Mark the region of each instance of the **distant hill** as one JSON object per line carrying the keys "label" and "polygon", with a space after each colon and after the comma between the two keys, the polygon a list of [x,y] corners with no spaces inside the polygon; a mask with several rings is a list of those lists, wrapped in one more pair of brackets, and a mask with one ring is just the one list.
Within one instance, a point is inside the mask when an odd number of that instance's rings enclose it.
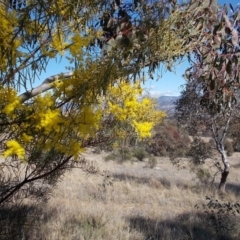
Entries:
{"label": "distant hill", "polygon": [[165,111],[169,114],[173,114],[175,109],[174,101],[175,102],[181,97],[179,96],[160,96],[158,99],[159,109]]}

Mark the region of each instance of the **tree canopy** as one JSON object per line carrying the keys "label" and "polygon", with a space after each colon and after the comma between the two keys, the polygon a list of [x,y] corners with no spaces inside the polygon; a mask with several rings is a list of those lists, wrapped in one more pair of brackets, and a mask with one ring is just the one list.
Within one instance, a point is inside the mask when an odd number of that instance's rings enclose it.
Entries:
{"label": "tree canopy", "polygon": [[[133,35],[132,22],[127,12],[130,8],[128,3],[123,5],[117,2],[113,5],[103,1],[68,1],[46,1],[10,2],[6,1],[0,4],[1,23],[0,28],[0,72],[1,92],[0,96],[1,132],[1,150],[4,158],[1,162],[1,180],[0,203],[5,203],[22,193],[21,189],[27,192],[26,196],[41,195],[41,191],[36,191],[33,182],[48,183],[54,184],[64,171],[74,166],[79,166],[77,159],[86,146],[92,146],[119,137],[119,132],[130,130],[139,138],[149,137],[153,125],[164,117],[164,113],[158,111],[153,101],[146,98],[139,100],[142,91],[136,75],[141,72],[141,68],[152,64],[152,60],[147,60],[146,65],[143,60],[147,53],[142,53],[142,46],[147,43],[150,28],[143,31],[144,23],[135,23],[142,35],[141,39],[134,38],[135,44],[124,44],[124,41],[130,41],[130,37],[121,33],[126,24]],[[66,57],[69,62],[69,72],[47,77],[36,89],[32,87],[51,60],[58,57]],[[139,9],[136,15],[136,22],[142,19]],[[110,127],[118,127],[116,131],[104,131]],[[130,82],[129,75],[133,75],[135,84]],[[109,41],[117,43],[109,49]],[[109,24],[114,21],[112,28],[104,25]],[[124,64],[126,60],[130,61],[128,65]]]}
{"label": "tree canopy", "polygon": [[202,16],[199,11],[196,16],[196,20],[200,26],[205,26],[202,30],[205,34],[201,40],[201,44],[195,47],[193,54],[194,57],[190,56],[191,67],[186,72],[185,76],[188,81],[186,88],[182,93],[182,97],[177,104],[177,110],[181,117],[193,126],[195,121],[202,121],[211,131],[218,150],[221,155],[223,166],[221,183],[220,184],[220,189],[225,191],[226,180],[230,170],[230,165],[227,158],[224,146],[225,141],[230,122],[235,113],[238,109],[239,105],[239,52],[240,48],[239,41],[240,32],[239,25],[239,5],[235,8],[230,4],[229,6],[225,5],[221,7],[214,4],[214,1],[205,1],[211,4],[209,10],[205,9],[205,20],[201,21]]}

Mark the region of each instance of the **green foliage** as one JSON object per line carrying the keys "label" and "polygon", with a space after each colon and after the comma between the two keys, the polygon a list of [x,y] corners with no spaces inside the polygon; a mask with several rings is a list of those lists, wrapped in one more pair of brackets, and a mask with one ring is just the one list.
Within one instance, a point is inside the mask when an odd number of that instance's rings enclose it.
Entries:
{"label": "green foliage", "polygon": [[201,183],[205,184],[209,184],[212,176],[211,175],[208,169],[198,168],[196,172],[196,175],[198,179],[199,179]]}
{"label": "green foliage", "polygon": [[152,156],[151,155],[148,159],[147,166],[150,168],[155,168],[157,165],[157,161],[156,157]]}
{"label": "green foliage", "polygon": [[190,157],[191,161],[194,165],[200,165],[205,163],[205,161],[207,158],[211,158],[213,155],[213,149],[211,144],[205,142],[200,138],[195,137],[193,141],[190,146],[190,148],[187,154],[188,157]]}
{"label": "green foliage", "polygon": [[132,154],[132,150],[128,147],[123,146],[123,147],[118,148],[113,151],[103,159],[106,161],[108,161],[112,160],[117,162],[118,163],[122,163],[126,161],[131,160],[133,156]]}
{"label": "green foliage", "polygon": [[210,221],[211,224],[214,229],[217,236],[221,237],[221,239],[232,239],[231,236],[235,230],[239,228],[240,212],[240,205],[238,202],[234,203],[228,202],[222,202],[218,200],[216,200],[210,197],[206,197],[207,203],[199,207],[198,205],[194,206],[197,208],[203,209],[205,211],[207,220]]}
{"label": "green foliage", "polygon": [[[238,30],[238,13],[239,9],[237,5],[234,9],[230,4],[231,11],[228,11],[228,5],[220,6],[217,5],[217,1],[203,1],[205,6],[200,7],[197,11],[195,22],[195,27],[199,26],[199,22],[203,15],[204,19],[208,19],[208,24],[204,23],[200,24],[203,27],[205,36],[201,39],[201,43],[196,45],[197,47],[192,59],[193,61],[191,66],[188,70],[186,77],[190,82],[198,80],[202,91],[200,96],[201,100],[201,106],[207,110],[210,115],[222,114],[226,115],[233,111],[238,104],[238,98],[239,92],[235,90],[239,89],[239,73],[238,69],[239,63],[238,54],[236,50],[239,49],[239,41],[240,33]],[[217,54],[212,58],[212,52]],[[209,17],[212,13],[216,17]]]}
{"label": "green foliage", "polygon": [[157,125],[154,131],[153,137],[152,137],[146,142],[147,144],[146,149],[150,154],[154,154],[156,156],[169,156],[172,160],[173,158],[186,156],[185,155],[188,150],[189,144],[190,144],[190,140],[187,134],[179,127],[173,122],[164,122],[164,123]]}
{"label": "green foliage", "polygon": [[132,156],[132,152],[130,148],[128,147],[122,147],[118,149],[118,151],[120,158],[119,158],[121,162],[129,160],[131,160]]}
{"label": "green foliage", "polygon": [[113,160],[113,161],[117,159],[117,157],[116,153],[111,153],[104,157],[104,160],[107,161]]}
{"label": "green foliage", "polygon": [[137,158],[139,161],[143,161],[143,160],[147,155],[147,154],[144,148],[142,147],[138,147],[140,148],[135,148],[133,151],[133,156]]}

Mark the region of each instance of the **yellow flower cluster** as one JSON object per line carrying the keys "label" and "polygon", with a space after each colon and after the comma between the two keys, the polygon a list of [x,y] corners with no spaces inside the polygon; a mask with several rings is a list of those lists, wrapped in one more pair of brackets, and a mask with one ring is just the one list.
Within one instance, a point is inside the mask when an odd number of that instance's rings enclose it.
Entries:
{"label": "yellow flower cluster", "polygon": [[[119,133],[115,135],[120,139],[126,139],[130,134],[135,132],[139,138],[145,138],[150,136],[153,126],[165,116],[163,112],[155,110],[155,104],[151,99],[145,98],[141,99],[142,89],[139,83],[131,84],[124,81],[119,81],[116,85],[109,87],[104,98],[97,102],[94,96],[94,93],[89,90],[86,94],[85,98],[80,101],[76,98],[72,100],[70,107],[66,109],[68,110],[56,108],[56,102],[76,96],[81,89],[78,88],[80,81],[82,85],[92,76],[93,72],[83,71],[80,80],[75,77],[66,81],[61,82],[57,79],[54,85],[54,90],[46,94],[39,95],[33,99],[31,105],[23,105],[12,88],[0,88],[0,105],[2,112],[12,120],[14,113],[18,119],[24,115],[24,120],[21,124],[15,124],[12,128],[17,133],[6,144],[5,157],[16,155],[21,159],[25,159],[25,149],[30,143],[32,144],[36,141],[42,144],[42,150],[47,151],[54,149],[62,153],[78,158],[79,154],[83,151],[82,142],[90,137],[95,137],[96,132],[101,128],[102,121],[105,117],[114,116],[118,121],[116,128]],[[72,85],[72,90],[67,89]],[[14,111],[17,107],[18,111]]]}
{"label": "yellow flower cluster", "polygon": [[25,155],[25,149],[23,147],[18,141],[14,140],[10,140],[6,142],[7,149],[4,153],[4,157],[6,158],[13,155],[17,155],[19,158],[20,159],[24,159]]}
{"label": "yellow flower cluster", "polygon": [[4,113],[12,117],[13,117],[14,111],[15,110],[21,107],[21,103],[19,98],[17,97],[17,93],[14,89],[10,88],[3,88],[1,85],[0,87],[0,105],[2,109],[0,110]]}
{"label": "yellow flower cluster", "polygon": [[23,133],[21,137],[22,140],[27,143],[31,141],[33,138],[32,136],[28,135],[25,133]]}
{"label": "yellow flower cluster", "polygon": [[[84,36],[84,30],[76,33],[76,24],[70,35],[68,30],[68,23],[60,20],[59,23],[51,27],[51,39],[45,44],[40,44],[41,48],[39,54],[49,58],[54,57],[58,54],[62,54],[67,46],[70,52],[69,59],[78,60],[83,63],[75,73],[74,77],[70,78],[66,81],[59,81],[57,78],[53,85],[54,89],[50,90],[48,94],[40,94],[36,97],[31,99],[27,104],[23,104],[17,96],[17,92],[13,88],[0,86],[0,108],[1,114],[6,122],[6,133],[9,129],[9,142],[7,140],[4,155],[6,157],[15,155],[23,159],[30,146],[40,143],[43,145],[43,151],[48,151],[54,149],[66,154],[76,156],[82,151],[82,142],[89,137],[94,137],[101,124],[104,114],[100,105],[96,104],[96,96],[106,89],[108,82],[104,88],[100,83],[105,77],[107,66],[102,66],[97,63],[88,64],[92,59],[83,58],[84,47],[87,47],[92,40],[102,35],[102,31],[96,31],[89,28],[88,36]],[[21,52],[22,39],[28,36],[32,36],[37,32],[37,42],[45,42],[47,27],[41,21],[33,24],[32,20],[26,16],[23,27],[24,36],[19,34],[16,38],[14,29],[19,25],[19,12],[15,11],[7,11],[0,3],[0,71],[6,71],[8,64],[8,58],[14,66],[16,57],[21,57],[22,61],[29,57],[28,52]],[[44,10],[51,16],[58,16],[61,20],[64,17],[71,18],[70,21],[75,21],[71,15],[66,1],[62,0],[49,2],[49,8]],[[135,112],[134,108],[137,103],[136,99],[125,101],[126,109],[118,116],[123,119],[133,116]],[[71,103],[74,107],[68,111],[63,108],[57,108],[57,103],[67,100],[72,98]],[[121,98],[121,93],[127,91],[128,87],[123,86],[119,90],[118,96]],[[24,70],[26,65],[18,63],[16,67],[20,64],[22,68],[18,71]],[[33,65],[33,70],[37,70],[37,66]],[[140,88],[133,90],[139,93]],[[117,108],[115,112],[119,112],[121,108]],[[110,78],[115,80],[115,76]],[[122,136],[126,136],[123,132]]]}
{"label": "yellow flower cluster", "polygon": [[154,125],[154,123],[152,122],[141,122],[133,121],[133,125],[135,129],[135,130],[140,138],[146,138],[151,136],[151,131]]}
{"label": "yellow flower cluster", "polygon": [[107,94],[106,100],[108,107],[108,113],[114,115],[119,121],[124,122],[133,127],[134,130],[137,134],[139,138],[145,138],[151,136],[151,131],[155,125],[165,117],[165,113],[156,109],[156,105],[154,101],[148,98],[141,99],[141,95],[143,91],[141,87],[139,81],[134,84],[129,83],[122,80],[113,86],[109,87]]}
{"label": "yellow flower cluster", "polygon": [[64,37],[62,32],[59,32],[57,33],[52,36],[52,40],[51,45],[53,49],[58,51],[58,54],[59,52],[62,56],[64,53],[64,51],[67,45],[68,44],[64,41]]}
{"label": "yellow flower cluster", "polygon": [[108,101],[109,111],[112,113],[117,113],[116,116],[118,120],[122,121],[127,119],[131,119],[137,117],[136,115],[139,109],[140,104],[137,98],[142,92],[142,90],[139,83],[138,82],[132,85],[129,83],[125,83],[124,81],[120,81],[119,83],[114,86],[109,87],[108,96],[109,100]]}
{"label": "yellow flower cluster", "polygon": [[75,33],[71,39],[72,43],[72,44],[69,49],[72,56],[78,56],[80,55],[81,57],[82,52],[82,48],[87,46],[89,44],[90,40],[90,38],[86,37],[82,37],[79,33]]}
{"label": "yellow flower cluster", "polygon": [[3,108],[2,112],[8,114],[8,115],[12,113],[19,105],[20,107],[20,101],[17,99],[15,99],[15,100],[11,102]]}
{"label": "yellow flower cluster", "polygon": [[83,152],[85,150],[82,147],[80,142],[75,141],[71,139],[67,142],[67,144],[65,145],[60,145],[56,146],[56,149],[58,149],[60,153],[61,152],[69,156],[73,156],[75,160],[77,160],[79,156],[79,154]]}
{"label": "yellow flower cluster", "polygon": [[39,121],[36,125],[36,127],[40,129],[44,129],[44,130],[46,134],[51,132],[53,129],[57,132],[60,131],[59,126],[58,124],[60,123],[59,116],[59,110],[56,109],[54,110],[47,109],[44,113],[38,113]]}
{"label": "yellow flower cluster", "polygon": [[[0,71],[5,71],[7,67],[7,58],[11,58],[13,64],[16,60],[17,49],[20,45],[21,43],[19,39],[15,37],[14,27],[15,27],[17,23],[17,19],[14,13],[15,12],[6,11],[5,5],[4,4],[0,4]],[[11,51],[8,50],[11,49]]]}
{"label": "yellow flower cluster", "polygon": [[100,123],[102,115],[100,109],[94,109],[94,107],[92,106],[84,106],[80,109],[79,110],[78,117],[76,117],[78,124],[79,122],[78,128],[78,132],[81,133],[82,136],[86,136],[89,135],[93,136],[96,130],[100,127]]}

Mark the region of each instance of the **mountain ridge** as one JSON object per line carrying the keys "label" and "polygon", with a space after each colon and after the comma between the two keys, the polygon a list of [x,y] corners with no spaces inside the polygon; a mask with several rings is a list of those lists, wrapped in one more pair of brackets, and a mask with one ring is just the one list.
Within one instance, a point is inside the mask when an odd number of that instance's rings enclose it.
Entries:
{"label": "mountain ridge", "polygon": [[175,105],[174,103],[181,97],[179,96],[167,96],[163,95],[165,96],[160,96],[157,100],[158,104],[158,108],[163,111],[167,112],[169,115],[169,113],[173,114],[175,111]]}

